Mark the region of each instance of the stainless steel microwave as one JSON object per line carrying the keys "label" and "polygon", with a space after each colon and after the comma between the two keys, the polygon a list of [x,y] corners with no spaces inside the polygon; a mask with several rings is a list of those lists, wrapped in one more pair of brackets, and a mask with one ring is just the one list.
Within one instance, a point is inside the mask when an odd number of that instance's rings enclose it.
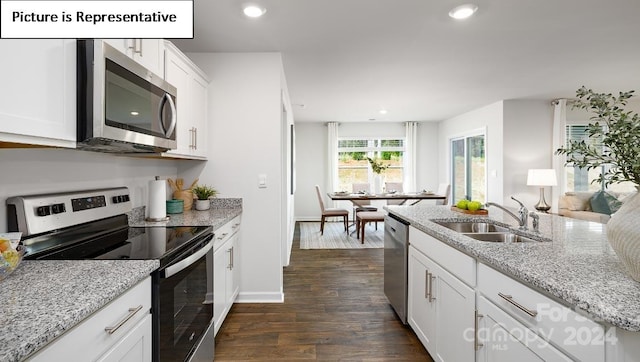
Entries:
{"label": "stainless steel microwave", "polygon": [[176,88],[129,57],[101,40],[95,39],[77,40],[77,148],[103,152],[126,153],[130,152],[143,153],[156,153],[176,148],[177,96]]}

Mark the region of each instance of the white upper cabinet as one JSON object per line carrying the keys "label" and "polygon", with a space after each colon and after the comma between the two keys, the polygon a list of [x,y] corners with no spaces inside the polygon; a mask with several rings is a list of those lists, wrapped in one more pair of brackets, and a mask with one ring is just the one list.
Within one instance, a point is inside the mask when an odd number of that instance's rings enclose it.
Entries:
{"label": "white upper cabinet", "polygon": [[162,77],[164,73],[164,41],[160,39],[105,39],[104,41],[136,61],[147,69],[159,76]]}
{"label": "white upper cabinet", "polygon": [[164,74],[165,80],[177,88],[177,149],[166,152],[165,156],[197,159],[206,159],[207,138],[207,93],[208,81],[205,74],[178,49],[170,42],[165,43],[165,70]]}
{"label": "white upper cabinet", "polygon": [[61,39],[35,39],[29,40],[1,39],[0,75],[3,85],[0,89],[0,142],[9,142],[40,145],[75,148],[76,132],[76,41]]}

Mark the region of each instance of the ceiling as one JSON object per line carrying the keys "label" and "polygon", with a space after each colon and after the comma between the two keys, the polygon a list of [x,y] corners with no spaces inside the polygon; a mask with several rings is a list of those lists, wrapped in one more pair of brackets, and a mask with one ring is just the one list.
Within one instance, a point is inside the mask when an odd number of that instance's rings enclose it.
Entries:
{"label": "ceiling", "polygon": [[[296,122],[370,122],[440,121],[500,100],[571,98],[582,84],[599,92],[640,90],[640,0],[474,0],[479,9],[472,18],[462,21],[449,18],[448,10],[467,1],[441,0],[255,0],[268,10],[262,18],[248,19],[242,13],[242,0],[195,1],[195,38],[174,41],[184,52],[281,52],[291,101]],[[386,115],[379,114],[380,109],[389,110]]]}

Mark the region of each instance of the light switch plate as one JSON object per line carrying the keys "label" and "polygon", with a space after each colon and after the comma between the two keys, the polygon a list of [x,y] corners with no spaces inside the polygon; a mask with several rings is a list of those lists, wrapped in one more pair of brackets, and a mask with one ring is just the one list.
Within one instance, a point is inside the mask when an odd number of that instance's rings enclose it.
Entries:
{"label": "light switch plate", "polygon": [[261,188],[266,188],[267,186],[267,175],[265,174],[259,174],[258,177],[258,187]]}

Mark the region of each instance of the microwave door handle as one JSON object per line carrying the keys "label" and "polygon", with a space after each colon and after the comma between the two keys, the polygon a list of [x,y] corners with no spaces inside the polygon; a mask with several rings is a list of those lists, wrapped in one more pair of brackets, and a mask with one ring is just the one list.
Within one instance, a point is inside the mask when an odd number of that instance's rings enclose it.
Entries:
{"label": "microwave door handle", "polygon": [[164,278],[168,278],[178,273],[193,264],[213,248],[213,242],[211,241],[205,246],[193,254],[181,261],[177,263],[166,268],[164,272]]}
{"label": "microwave door handle", "polygon": [[[175,104],[172,98],[169,93],[165,93],[160,104],[159,109],[158,119],[163,132],[165,136],[169,137],[175,129],[176,125],[176,109]],[[167,103],[168,103],[171,109],[171,122],[168,128],[165,127],[162,117],[163,113],[162,111]]]}

